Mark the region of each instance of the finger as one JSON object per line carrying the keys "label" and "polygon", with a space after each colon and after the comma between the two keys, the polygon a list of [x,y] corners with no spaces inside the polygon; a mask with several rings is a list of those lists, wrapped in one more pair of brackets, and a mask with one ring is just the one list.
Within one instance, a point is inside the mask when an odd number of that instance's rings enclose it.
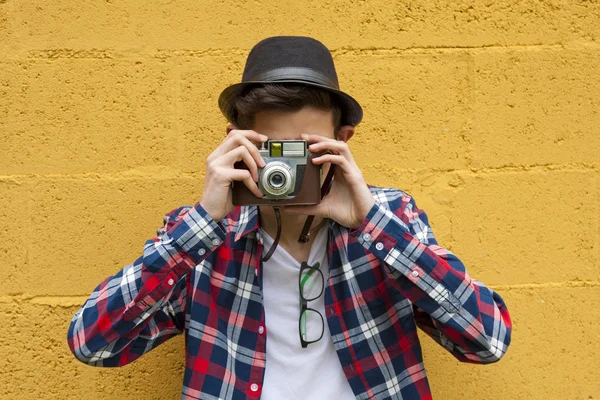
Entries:
{"label": "finger", "polygon": [[247,148],[254,159],[257,165],[263,168],[266,164],[263,158],[260,154],[258,147],[243,135],[238,135],[233,137],[230,150],[240,146],[243,146]]}
{"label": "finger", "polygon": [[255,196],[260,198],[263,197],[263,193],[259,189],[256,183],[252,178],[250,171],[246,170],[236,169],[230,169],[225,172],[224,171],[224,175],[232,181],[242,181],[245,185]]}
{"label": "finger", "polygon": [[243,161],[250,171],[254,180],[258,182],[258,168],[256,162],[250,153],[248,149],[244,146],[239,147],[235,148],[220,158],[218,162],[222,165],[225,165],[231,168],[234,168],[234,163],[238,161]]}
{"label": "finger", "polygon": [[345,142],[341,141],[334,140],[332,141],[322,141],[309,145],[309,149],[311,152],[315,152],[330,151],[335,154],[339,154],[351,161],[355,162],[348,146]]}
{"label": "finger", "polygon": [[302,134],[301,137],[302,139],[306,140],[310,143],[315,143],[325,141],[337,141],[336,139],[330,138],[324,136],[313,134]]}
{"label": "finger", "polygon": [[317,157],[312,160],[313,163],[318,165],[324,163],[329,162],[333,164],[338,165],[342,168],[342,170],[348,173],[353,173],[352,164],[344,156],[340,155],[328,154],[324,154],[324,155]]}
{"label": "finger", "polygon": [[[216,158],[225,154],[244,143],[245,146],[252,141],[259,143],[267,141],[268,137],[257,132],[252,130],[232,130],[227,136],[226,138],[209,157]],[[250,146],[256,148],[256,145],[248,146],[250,151],[251,150]],[[243,141],[244,138],[247,141]]]}
{"label": "finger", "polygon": [[230,132],[224,142],[230,139],[234,138],[238,136],[242,136],[258,143],[263,142],[268,140],[268,137],[253,130],[237,130],[235,129],[231,131]]}

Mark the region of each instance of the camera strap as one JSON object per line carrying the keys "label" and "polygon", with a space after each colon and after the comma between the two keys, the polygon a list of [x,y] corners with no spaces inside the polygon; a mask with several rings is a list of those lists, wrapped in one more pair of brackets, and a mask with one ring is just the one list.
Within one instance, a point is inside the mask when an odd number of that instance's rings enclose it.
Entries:
{"label": "camera strap", "polygon": [[[330,190],[332,185],[333,177],[335,170],[335,164],[331,164],[330,168],[321,188],[321,200],[328,194]],[[314,219],[314,215],[308,215],[298,240],[301,243],[306,243],[309,241],[310,235],[309,229]]]}
{"label": "camera strap", "polygon": [[[274,207],[277,223],[277,232],[273,243],[266,254],[260,259],[264,262],[271,258],[279,242],[281,231],[281,222],[280,207]],[[328,194],[331,188],[336,165],[331,164],[330,168],[321,188],[321,200]],[[314,219],[314,215],[308,215],[298,240],[301,243],[308,243],[310,236],[310,227]]]}
{"label": "camera strap", "polygon": [[274,241],[266,255],[262,257],[262,262],[266,261],[271,258],[271,257],[275,250],[278,244],[280,238],[281,230],[281,221],[280,208],[278,207],[274,207],[274,211],[276,216],[277,224],[277,231],[276,236],[274,239]]}

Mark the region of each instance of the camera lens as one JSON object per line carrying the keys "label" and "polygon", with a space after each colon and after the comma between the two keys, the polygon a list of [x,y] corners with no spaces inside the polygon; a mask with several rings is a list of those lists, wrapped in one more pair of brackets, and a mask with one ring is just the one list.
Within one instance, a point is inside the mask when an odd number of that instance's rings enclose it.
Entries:
{"label": "camera lens", "polygon": [[274,188],[279,188],[283,186],[285,182],[285,178],[280,172],[276,172],[272,174],[271,175],[269,181],[270,185]]}
{"label": "camera lens", "polygon": [[271,161],[263,168],[259,175],[259,180],[258,185],[260,190],[267,196],[271,196],[271,198],[282,198],[292,191],[294,187],[295,178],[289,165],[278,161]]}

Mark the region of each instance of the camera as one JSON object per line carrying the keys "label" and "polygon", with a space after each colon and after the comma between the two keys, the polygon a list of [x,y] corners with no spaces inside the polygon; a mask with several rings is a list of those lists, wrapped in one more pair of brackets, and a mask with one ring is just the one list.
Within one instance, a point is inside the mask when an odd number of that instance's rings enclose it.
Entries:
{"label": "camera", "polygon": [[[307,140],[269,140],[262,143],[259,152],[267,164],[262,168],[258,167],[258,180],[257,184],[264,196],[260,198],[256,197],[241,181],[232,182],[232,203],[237,206],[244,205],[270,205],[274,206],[291,205],[309,205],[318,204],[321,199],[320,187],[322,170],[321,165],[312,164],[312,159],[322,154],[309,152]],[[239,169],[248,169],[242,160],[233,165]]]}

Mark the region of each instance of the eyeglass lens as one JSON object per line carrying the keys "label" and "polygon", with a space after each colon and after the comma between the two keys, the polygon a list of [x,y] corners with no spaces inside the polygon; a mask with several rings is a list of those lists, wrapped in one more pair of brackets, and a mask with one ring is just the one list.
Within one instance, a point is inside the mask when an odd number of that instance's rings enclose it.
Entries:
{"label": "eyeglass lens", "polygon": [[301,273],[300,279],[302,290],[302,295],[306,301],[310,301],[314,300],[320,296],[322,292],[324,283],[323,280],[323,276],[318,269],[319,267],[319,262],[312,267],[302,270]]}
{"label": "eyeglass lens", "polygon": [[324,289],[324,278],[322,273],[319,269],[321,263],[317,263],[311,267],[306,263],[302,263],[299,279],[299,284],[301,292],[301,312],[299,324],[300,328],[301,341],[304,341],[301,346],[306,347],[310,342],[314,342],[320,340],[324,332],[324,320],[322,315],[318,311],[307,306],[308,301],[316,300],[322,293]]}

